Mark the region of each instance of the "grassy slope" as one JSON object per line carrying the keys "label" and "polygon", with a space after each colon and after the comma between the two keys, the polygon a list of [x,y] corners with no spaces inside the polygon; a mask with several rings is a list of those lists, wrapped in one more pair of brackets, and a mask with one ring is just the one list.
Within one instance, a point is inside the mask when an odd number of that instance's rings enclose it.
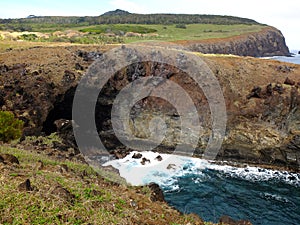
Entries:
{"label": "grassy slope", "polygon": [[[266,26],[260,25],[246,25],[242,24],[234,25],[227,25],[205,24],[190,24],[186,25],[186,29],[178,28],[174,25],[139,25],[148,29],[154,29],[158,32],[154,32],[159,36],[156,37],[144,35],[144,37],[126,37],[125,42],[143,41],[152,40],[170,41],[185,40],[200,40],[214,38],[223,38],[240,35],[246,33],[257,32],[261,30]],[[96,26],[89,27],[92,29],[99,29],[109,25],[100,25]],[[135,25],[125,25],[134,27]]]}
{"label": "grassy slope", "polygon": [[[0,163],[0,224],[159,224],[204,224],[192,215],[182,215],[164,203],[158,202],[151,202],[150,197],[151,193],[148,187],[131,187],[124,185],[115,184],[102,178],[91,168],[87,165],[69,161],[59,161],[44,155],[8,147],[0,146],[0,154],[7,153],[12,154],[19,159],[21,165]],[[19,191],[18,185],[27,179],[30,179],[34,191]],[[63,188],[70,193],[56,191]],[[131,200],[137,204],[134,207],[130,205]],[[62,169],[66,167],[63,165],[67,165],[68,171]],[[41,164],[40,160],[44,167],[39,168]]]}
{"label": "grassy slope", "polygon": [[[162,41],[196,40],[212,39],[217,38],[225,38],[248,33],[258,32],[267,26],[261,25],[253,25],[239,24],[229,25],[207,24],[190,24],[186,25],[186,29],[176,28],[176,25],[167,25],[125,24],[119,24],[115,25],[108,25],[86,26],[81,26],[69,28],[58,27],[54,30],[45,32],[44,28],[36,29],[37,32],[47,33],[50,39],[40,38],[35,41],[51,41],[55,40],[55,36],[53,36],[54,31],[70,32],[70,30],[77,31],[85,31],[74,39],[76,43],[93,43],[97,44],[122,42],[129,43],[143,41],[151,41],[155,40]],[[142,34],[144,30],[147,33],[140,36],[129,37],[120,35],[118,33],[135,32],[140,30]],[[105,33],[111,33],[113,32],[116,34],[118,38],[105,36]],[[64,36],[64,41],[66,42],[71,41],[69,37]],[[154,30],[157,32],[149,33]]]}

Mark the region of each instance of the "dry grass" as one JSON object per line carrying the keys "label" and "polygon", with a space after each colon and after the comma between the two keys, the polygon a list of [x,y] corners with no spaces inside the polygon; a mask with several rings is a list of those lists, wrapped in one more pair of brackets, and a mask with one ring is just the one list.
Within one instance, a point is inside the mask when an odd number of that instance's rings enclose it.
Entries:
{"label": "dry grass", "polygon": [[[205,224],[194,215],[183,215],[176,211],[165,203],[157,202],[151,202],[150,198],[151,192],[148,187],[132,187],[113,183],[101,177],[91,168],[87,165],[69,161],[58,161],[41,154],[2,146],[0,149],[0,153],[7,153],[15,155],[20,160],[20,165],[14,164],[6,164],[0,163],[0,187],[0,224]],[[18,187],[20,183],[24,182],[26,179],[30,179],[33,190],[29,191],[20,191]],[[131,202],[135,202],[137,206],[132,206]]]}

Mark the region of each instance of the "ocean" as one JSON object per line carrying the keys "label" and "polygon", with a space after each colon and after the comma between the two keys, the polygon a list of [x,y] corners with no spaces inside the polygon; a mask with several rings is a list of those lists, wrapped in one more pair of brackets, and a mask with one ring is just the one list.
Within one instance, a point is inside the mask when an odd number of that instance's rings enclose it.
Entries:
{"label": "ocean", "polygon": [[284,62],[292,63],[296,64],[300,64],[300,54],[295,54],[295,53],[290,57],[281,56],[267,57],[263,58],[266,59],[272,59]]}
{"label": "ocean", "polygon": [[255,225],[300,225],[300,174],[277,171],[254,167],[246,166],[242,168],[234,167],[226,165],[218,165],[213,162],[209,162],[201,159],[172,155],[161,154],[163,160],[159,161],[155,158],[160,154],[151,152],[142,152],[143,157],[148,158],[151,162],[143,166],[140,159],[133,159],[133,152],[125,158],[120,160],[113,160],[104,165],[111,165],[120,171],[120,175],[133,185],[143,185],[154,182],[160,185],[164,192],[165,198],[169,205],[173,206],[183,213],[196,213],[206,221],[217,222],[222,215],[227,215],[236,220],[245,219],[250,221]]}

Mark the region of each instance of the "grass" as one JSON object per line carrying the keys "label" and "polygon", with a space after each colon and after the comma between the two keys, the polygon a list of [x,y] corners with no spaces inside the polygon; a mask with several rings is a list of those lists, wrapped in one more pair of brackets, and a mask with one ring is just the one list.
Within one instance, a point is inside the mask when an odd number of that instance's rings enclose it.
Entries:
{"label": "grass", "polygon": [[148,36],[140,37],[131,37],[125,38],[125,42],[145,41],[150,40],[170,41],[189,40],[201,40],[215,38],[223,38],[235,36],[240,35],[246,33],[257,32],[261,30],[266,26],[258,25],[227,25],[205,24],[190,24],[186,25],[186,29],[176,28],[176,25],[165,25],[167,26],[159,25],[142,25],[147,28],[156,29],[158,36],[156,37],[146,37]]}
{"label": "grass", "polygon": [[[47,32],[49,37],[48,38],[42,37],[35,37],[28,34],[25,36],[20,33],[19,39],[29,38],[30,41],[39,42],[66,42],[82,44],[105,44],[128,43],[146,41],[172,41],[195,40],[201,40],[217,38],[224,38],[241,35],[247,33],[258,32],[267,26],[261,25],[251,25],[241,24],[229,25],[207,24],[192,24],[184,25],[185,29],[178,27],[178,25],[169,25],[129,24],[119,24],[109,25],[105,24],[103,25],[90,26],[66,27],[58,27],[55,31],[59,30],[63,32],[69,32],[72,30],[76,32],[75,36],[69,37],[67,35],[63,36],[57,36],[53,35],[54,31],[42,29],[42,28],[35,30],[43,33]],[[126,35],[127,32],[137,33],[140,35],[132,35],[130,36]],[[1,40],[0,39],[0,50],[4,48]],[[5,49],[11,48],[12,45],[6,44]],[[116,36],[110,36],[104,34],[113,34]],[[24,43],[30,43],[28,40]]]}
{"label": "grass", "polygon": [[[133,37],[122,37],[125,43],[130,43],[140,41],[149,41],[153,40],[164,41],[195,40],[201,40],[215,38],[223,38],[241,35],[242,34],[261,31],[265,26],[261,25],[247,25],[243,24],[231,25],[204,24],[192,24],[186,25],[186,29],[178,28],[174,25],[147,25],[145,24],[137,26],[128,24],[130,25],[115,25],[114,32],[116,32],[116,27],[120,31],[126,31],[137,32],[142,29],[149,30],[149,31],[153,30],[155,35],[145,35]],[[108,29],[109,25],[99,25],[82,28],[76,30],[86,31],[84,32],[93,31],[99,33],[104,33]],[[143,32],[146,33],[151,33],[149,32]]]}
{"label": "grass", "polygon": [[127,33],[127,32],[142,33],[140,34],[153,33],[157,31],[157,30],[148,27],[143,25],[144,26],[134,25],[128,25],[117,24],[113,25],[103,25],[93,26],[81,29],[79,31],[83,32],[87,32],[99,34],[106,33],[111,33],[120,34],[120,32]]}
{"label": "grass", "polygon": [[58,43],[42,42],[38,42],[20,41],[4,40],[0,40],[0,53],[3,52],[8,51],[12,49],[27,49],[33,47],[41,46],[46,47],[61,46],[72,45],[69,43]]}
{"label": "grass", "polygon": [[[159,224],[205,224],[191,215],[183,215],[173,209],[164,203],[150,201],[151,190],[147,187],[133,187],[114,183],[103,178],[90,167],[88,165],[70,161],[59,161],[42,154],[37,153],[4,146],[0,146],[0,153],[12,154],[19,159],[21,165],[4,164],[0,163],[0,168],[1,172],[0,177],[0,224]],[[19,191],[18,185],[24,181],[29,178],[34,191]],[[55,192],[58,187],[68,191],[68,195]],[[62,172],[58,169],[63,165],[67,165],[68,171]],[[131,201],[135,201],[137,206],[133,208],[130,204]],[[37,168],[37,164],[43,162],[43,168]]]}

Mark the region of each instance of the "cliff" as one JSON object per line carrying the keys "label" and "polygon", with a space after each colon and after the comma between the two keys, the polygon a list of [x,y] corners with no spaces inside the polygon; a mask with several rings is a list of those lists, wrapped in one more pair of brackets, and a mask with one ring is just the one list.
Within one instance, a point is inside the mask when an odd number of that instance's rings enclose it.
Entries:
{"label": "cliff", "polygon": [[238,36],[221,39],[212,39],[200,41],[178,41],[177,43],[184,45],[188,50],[198,52],[204,53],[219,54],[230,54],[242,56],[264,57],[273,56],[289,56],[290,54],[289,50],[285,42],[285,39],[281,32],[277,29],[272,27],[265,27],[262,31],[255,33],[246,34]]}
{"label": "cliff", "polygon": [[[300,154],[300,126],[299,122],[300,114],[299,108],[300,102],[299,84],[300,66],[276,61],[244,57],[218,56],[202,56],[202,60],[207,64],[219,82],[224,94],[228,120],[225,138],[217,159],[241,162],[265,164],[298,170]],[[34,48],[10,51],[0,54],[0,107],[4,110],[13,111],[15,115],[25,122],[24,136],[47,134],[57,131],[54,122],[61,119],[72,119],[72,103],[76,87],[78,82],[89,66],[106,49],[89,46],[69,46],[71,47]],[[110,116],[110,112],[114,98],[120,90],[132,81],[133,71],[141,77],[150,76],[155,68],[159,73],[160,66],[149,63],[142,63],[137,67],[131,66],[121,71],[105,85],[102,92],[106,98],[100,98],[96,119],[101,138],[105,141],[107,149],[113,150],[118,149],[122,153],[128,150],[117,141],[112,131]],[[165,101],[151,98],[138,104],[133,110],[132,115],[135,122],[131,124],[139,138],[145,137],[144,122],[150,121],[154,115],[160,115],[167,120],[168,134],[157,150],[171,153],[178,141],[178,117],[176,111]],[[172,67],[165,67],[165,73],[170,74],[169,79],[179,84],[189,95],[193,100],[200,116],[203,129],[194,155],[200,155],[207,144],[211,131],[210,109],[206,98],[202,91],[192,79],[182,72]],[[71,147],[77,150],[71,133],[62,133],[65,146],[55,145],[63,151]]]}

